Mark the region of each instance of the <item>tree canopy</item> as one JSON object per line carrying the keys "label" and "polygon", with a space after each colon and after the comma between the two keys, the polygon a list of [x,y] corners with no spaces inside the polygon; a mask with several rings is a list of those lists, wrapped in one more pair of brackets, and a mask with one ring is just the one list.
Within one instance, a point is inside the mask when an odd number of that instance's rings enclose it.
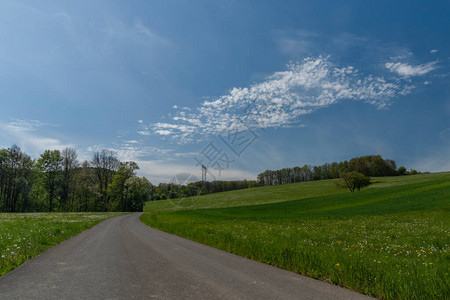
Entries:
{"label": "tree canopy", "polygon": [[341,174],[341,177],[347,188],[352,192],[356,190],[360,191],[361,188],[368,186],[371,182],[369,177],[363,174],[356,171],[352,171],[345,173]]}
{"label": "tree canopy", "polygon": [[151,199],[152,191],[152,185],[147,179],[137,177],[135,171],[140,168],[134,161],[121,162],[113,151],[103,150],[94,153],[91,161],[79,162],[75,149],[66,148],[61,151],[57,150],[46,150],[35,161],[15,145],[7,149],[0,149],[0,211],[7,212],[56,211],[137,211],[142,210],[143,202]]}
{"label": "tree canopy", "polygon": [[407,172],[405,167],[401,167],[397,170],[395,161],[388,159],[383,159],[381,155],[371,155],[367,156],[356,157],[349,160],[338,162],[326,163],[322,165],[316,166],[305,165],[301,167],[298,166],[290,168],[285,168],[277,170],[267,170],[257,175],[258,183],[264,185],[274,185],[308,181],[330,179],[340,178],[341,174],[355,171],[369,177],[388,176],[405,175],[419,173],[414,170]]}

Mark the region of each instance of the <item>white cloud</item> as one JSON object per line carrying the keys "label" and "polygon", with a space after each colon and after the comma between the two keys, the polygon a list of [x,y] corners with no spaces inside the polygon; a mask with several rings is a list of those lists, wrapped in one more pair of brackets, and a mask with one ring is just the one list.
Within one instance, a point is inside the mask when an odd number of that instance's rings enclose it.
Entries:
{"label": "white cloud", "polygon": [[141,135],[148,136],[152,134],[148,131],[146,131],[140,130],[142,131],[138,131],[136,132]]}
{"label": "white cloud", "polygon": [[397,63],[391,62],[385,63],[385,67],[390,71],[398,74],[402,76],[413,76],[424,75],[436,69],[437,67],[437,61],[433,61],[425,64],[422,64],[414,66],[408,65],[407,63],[395,62]]}
{"label": "white cloud", "polygon": [[0,138],[4,141],[10,141],[20,147],[26,152],[33,156],[38,156],[46,150],[61,150],[67,147],[75,147],[71,144],[67,144],[56,138],[47,136],[39,132],[43,127],[58,126],[42,122],[38,120],[29,120],[13,119],[13,117],[9,123],[0,123]]}
{"label": "white cloud", "polygon": [[277,72],[270,76],[265,81],[242,88],[233,88],[225,95],[205,101],[191,113],[180,109],[170,121],[162,123],[156,123],[145,127],[145,132],[172,137],[179,143],[185,143],[203,140],[206,136],[223,132],[227,130],[244,130],[248,128],[262,128],[298,126],[300,116],[311,113],[320,108],[346,100],[359,101],[370,103],[381,109],[389,106],[393,98],[410,93],[414,86],[410,81],[401,76],[391,75],[387,78],[371,75],[365,76],[352,66],[339,67],[332,63],[328,57],[319,56],[315,58],[307,58],[300,62],[289,64],[286,71]]}
{"label": "white cloud", "polygon": [[429,51],[431,52],[429,53],[434,54],[438,52],[438,50],[437,49],[433,49]]}
{"label": "white cloud", "polygon": [[21,131],[34,131],[38,128],[46,126],[58,126],[47,123],[42,122],[38,120],[25,120],[13,118],[10,118],[11,121],[8,123],[3,125],[7,128],[7,130],[16,132]]}
{"label": "white cloud", "polygon": [[130,143],[130,141],[125,141],[123,142],[115,143],[111,145],[105,145],[99,144],[88,147],[85,152],[85,157],[91,157],[93,152],[99,151],[105,149],[115,152],[120,160],[127,161],[151,160],[162,160],[169,161],[171,156],[173,155],[174,149],[168,149],[160,148],[149,146],[145,146],[139,143]]}
{"label": "white cloud", "polygon": [[168,135],[172,134],[172,131],[168,130],[156,130],[155,132],[160,135]]}

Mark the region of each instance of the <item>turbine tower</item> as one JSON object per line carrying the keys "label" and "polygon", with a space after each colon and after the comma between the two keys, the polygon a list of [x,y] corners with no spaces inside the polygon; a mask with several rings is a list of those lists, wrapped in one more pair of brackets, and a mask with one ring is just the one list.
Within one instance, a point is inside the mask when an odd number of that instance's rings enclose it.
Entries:
{"label": "turbine tower", "polygon": [[206,181],[207,167],[203,165],[201,166],[202,172],[202,182],[205,182]]}

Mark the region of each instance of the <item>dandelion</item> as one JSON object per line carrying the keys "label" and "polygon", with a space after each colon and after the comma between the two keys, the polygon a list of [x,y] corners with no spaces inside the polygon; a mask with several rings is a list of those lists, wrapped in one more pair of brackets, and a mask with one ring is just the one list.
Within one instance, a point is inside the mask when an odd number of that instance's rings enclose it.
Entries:
{"label": "dandelion", "polygon": [[341,264],[338,263],[337,262],[335,266],[339,266]]}

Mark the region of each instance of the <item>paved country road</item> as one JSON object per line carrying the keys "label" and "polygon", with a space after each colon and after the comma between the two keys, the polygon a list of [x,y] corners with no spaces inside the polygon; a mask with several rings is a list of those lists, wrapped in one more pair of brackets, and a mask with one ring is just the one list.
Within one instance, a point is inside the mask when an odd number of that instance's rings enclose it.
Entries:
{"label": "paved country road", "polygon": [[368,297],[339,287],[250,260],[153,229],[139,222],[139,214],[130,214],[109,219],[82,233],[50,249],[6,275],[0,278],[0,299],[192,299],[364,299]]}

